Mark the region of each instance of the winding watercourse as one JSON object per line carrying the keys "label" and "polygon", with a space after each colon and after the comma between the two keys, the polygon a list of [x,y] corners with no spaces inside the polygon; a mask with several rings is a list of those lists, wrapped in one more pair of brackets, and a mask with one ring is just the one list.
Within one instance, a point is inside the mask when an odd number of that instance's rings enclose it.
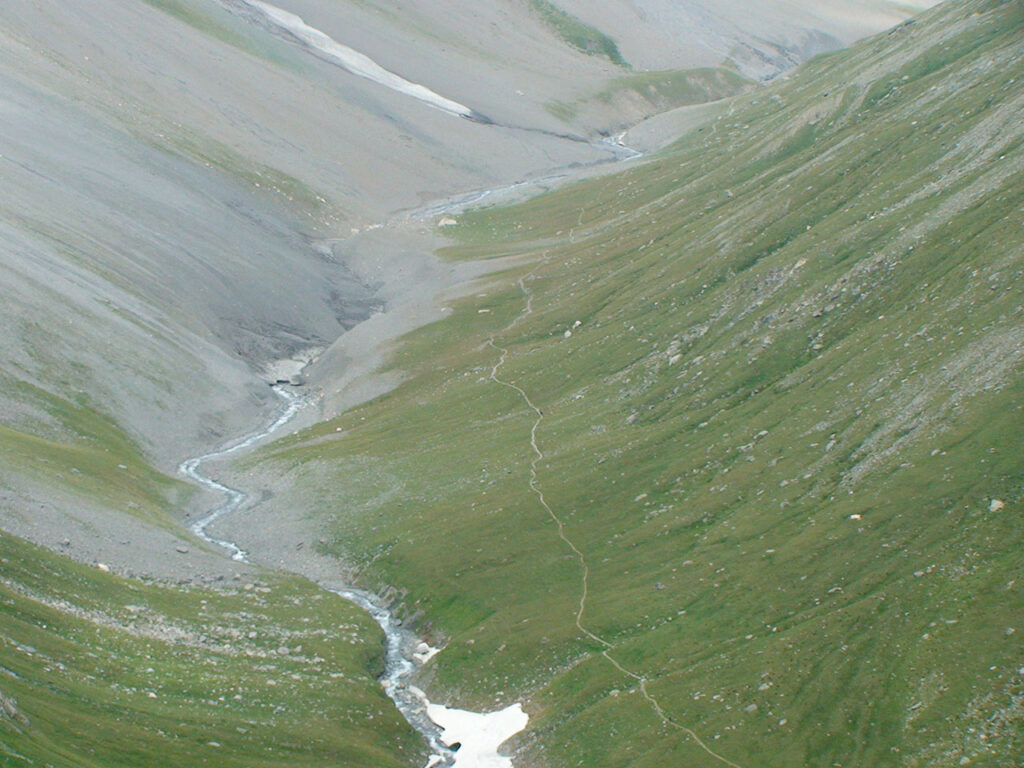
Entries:
{"label": "winding watercourse", "polygon": [[[455,765],[454,752],[441,741],[441,729],[427,716],[427,707],[432,705],[420,690],[410,685],[410,678],[419,666],[414,654],[420,640],[405,629],[389,607],[375,594],[353,587],[337,589],[323,588],[355,604],[369,613],[385,633],[385,672],[381,679],[385,692],[409,723],[426,738],[431,752],[427,765],[431,768]],[[227,551],[233,560],[249,563],[248,553],[235,542],[214,536],[207,531],[213,523],[243,506],[249,498],[249,494],[219,481],[199,470],[204,462],[224,458],[249,448],[272,435],[292,420],[303,405],[304,398],[288,385],[274,385],[273,390],[282,401],[268,425],[209,453],[187,459],[179,465],[179,471],[198,485],[223,495],[224,500],[190,525],[190,530],[203,540]]]}

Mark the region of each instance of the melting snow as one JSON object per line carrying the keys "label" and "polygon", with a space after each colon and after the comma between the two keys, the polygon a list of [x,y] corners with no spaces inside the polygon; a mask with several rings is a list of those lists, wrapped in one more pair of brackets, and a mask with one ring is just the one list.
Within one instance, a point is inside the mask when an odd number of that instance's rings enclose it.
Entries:
{"label": "melting snow", "polygon": [[518,702],[502,710],[490,713],[478,713],[448,708],[440,704],[427,703],[427,713],[431,720],[442,728],[442,741],[447,745],[461,744],[455,754],[454,768],[512,768],[511,758],[498,755],[498,747],[512,736],[524,729],[529,719]]}

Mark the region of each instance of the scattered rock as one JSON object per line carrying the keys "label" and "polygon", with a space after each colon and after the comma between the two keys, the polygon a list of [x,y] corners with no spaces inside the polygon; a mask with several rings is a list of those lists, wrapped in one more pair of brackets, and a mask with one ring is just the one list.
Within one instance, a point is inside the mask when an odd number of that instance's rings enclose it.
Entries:
{"label": "scattered rock", "polygon": [[28,718],[19,710],[15,699],[6,696],[0,691],[0,718],[8,719],[24,727],[28,727],[30,724]]}
{"label": "scattered rock", "polygon": [[443,227],[453,226],[458,223],[456,219],[449,216],[446,216],[441,218],[438,222],[437,227]]}
{"label": "scattered rock", "polygon": [[180,545],[175,548],[177,552],[183,554],[189,554],[189,550],[186,546],[180,546]]}
{"label": "scattered rock", "polygon": [[988,506],[988,511],[993,513],[1001,510],[1005,507],[1005,503],[1001,500],[997,498],[992,498]]}

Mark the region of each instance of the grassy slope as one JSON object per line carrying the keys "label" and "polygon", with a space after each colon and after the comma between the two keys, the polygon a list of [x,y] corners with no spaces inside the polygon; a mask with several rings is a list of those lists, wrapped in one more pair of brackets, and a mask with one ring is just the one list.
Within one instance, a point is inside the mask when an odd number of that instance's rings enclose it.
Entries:
{"label": "grassy slope", "polygon": [[[366,584],[399,584],[448,646],[435,663],[435,682],[476,707],[528,696],[532,731],[521,742],[524,764],[607,766],[770,765],[1013,765],[1021,750],[1022,478],[1021,294],[1024,40],[1019,3],[968,2],[951,5],[846,52],[817,59],[786,82],[742,98],[730,115],[640,168],[554,193],[519,207],[463,217],[453,258],[525,254],[524,267],[502,274],[444,321],[410,335],[395,364],[414,374],[401,388],[262,456],[282,477],[283,503],[310,503],[333,512],[334,552],[361,566]],[[535,424],[537,485],[577,551],[569,547],[529,486]],[[497,377],[520,387],[544,414],[540,422],[519,393],[489,378],[501,358],[489,339],[509,351]],[[574,623],[584,577],[586,563],[585,635]],[[681,727],[692,728],[725,762],[710,757]]]}
{"label": "grassy slope", "polygon": [[188,766],[393,766],[411,764],[422,757],[419,745],[374,678],[382,664],[380,651],[361,638],[380,634],[365,613],[304,580],[268,575],[264,581],[217,590],[153,585],[121,578],[65,559],[5,534],[0,539],[0,766]]}
{"label": "grassy slope", "polygon": [[6,414],[5,424],[0,424],[0,485],[22,478],[70,493],[82,499],[119,508],[165,526],[172,525],[171,504],[184,500],[192,493],[192,486],[173,479],[155,470],[147,460],[139,446],[110,418],[90,406],[84,394],[78,403],[56,396],[24,381],[5,376],[0,378],[0,385],[6,396],[18,402],[21,414]]}
{"label": "grassy slope", "polygon": [[709,68],[641,73],[616,78],[600,92],[572,103],[557,101],[545,105],[549,112],[565,122],[570,122],[579,115],[601,106],[615,105],[617,114],[629,116],[633,122],[680,107],[706,103],[737,95],[753,88],[754,82],[724,67]]}
{"label": "grassy slope", "polygon": [[599,30],[585,23],[546,0],[529,0],[529,5],[540,17],[548,25],[569,45],[587,54],[607,57],[613,64],[628,68],[628,64],[622,57],[614,40]]}

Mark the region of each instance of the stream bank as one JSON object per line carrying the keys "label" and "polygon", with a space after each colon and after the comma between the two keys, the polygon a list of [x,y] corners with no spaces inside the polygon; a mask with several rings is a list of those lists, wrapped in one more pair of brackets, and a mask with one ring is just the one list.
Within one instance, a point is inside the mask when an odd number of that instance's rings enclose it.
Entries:
{"label": "stream bank", "polygon": [[[429,748],[428,768],[483,768],[487,766],[511,766],[511,760],[498,756],[497,747],[508,738],[524,728],[528,719],[518,703],[496,713],[476,713],[454,709],[430,702],[426,695],[410,683],[416,673],[436,652],[405,628],[389,605],[378,596],[352,586],[333,588],[320,584],[324,589],[358,606],[369,613],[383,631],[385,640],[384,673],[380,679],[385,692],[411,726],[423,736]],[[247,492],[221,482],[200,469],[205,462],[224,458],[241,452],[270,437],[292,421],[303,407],[304,399],[291,385],[277,384],[272,388],[282,402],[267,425],[216,450],[183,461],[178,470],[193,482],[224,497],[222,501],[190,525],[192,532],[207,543],[225,550],[235,562],[251,563],[248,552],[229,538],[211,533],[208,529],[217,522],[244,507],[250,496]]]}

